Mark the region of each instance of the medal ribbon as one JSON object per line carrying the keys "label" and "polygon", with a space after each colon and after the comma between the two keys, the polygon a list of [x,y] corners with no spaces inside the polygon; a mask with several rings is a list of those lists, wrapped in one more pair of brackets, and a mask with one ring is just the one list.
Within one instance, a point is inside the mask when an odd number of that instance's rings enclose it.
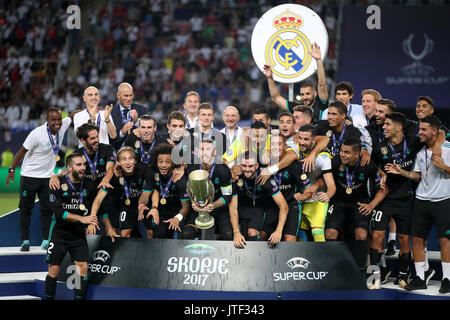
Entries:
{"label": "medal ribbon", "polygon": [[172,183],[172,179],[173,175],[172,175],[164,188],[163,188],[162,184],[162,180],[160,180],[160,194],[162,198],[166,198],[168,193],[169,193],[169,189]]}
{"label": "medal ribbon", "polygon": [[[101,119],[100,112],[98,112],[96,124],[97,128],[100,128]],[[89,115],[89,122],[91,122],[91,115],[87,108],[86,109],[86,110]]]}
{"label": "medal ribbon", "polygon": [[120,112],[123,124],[127,124],[125,123],[132,121],[131,118],[130,114],[129,113],[130,110],[124,108],[124,110],[128,111],[127,112],[127,116],[125,117],[123,113],[123,110],[120,111],[122,112]]}
{"label": "medal ribbon", "polygon": [[[215,169],[216,163],[213,163],[213,164],[209,173],[209,179],[211,180]],[[201,170],[203,170],[202,167],[201,163],[199,166]]]}
{"label": "medal ribbon", "polygon": [[55,141],[49,127],[47,124],[47,129],[48,135],[53,151],[56,157],[57,155],[58,157],[59,149],[59,135],[57,132],[56,137],[56,144]]}
{"label": "medal ribbon", "polygon": [[141,157],[141,161],[147,165],[150,159],[150,153],[154,146],[156,141],[156,137],[154,137],[151,145],[147,152],[149,153],[146,156],[144,152],[143,144],[142,139],[140,145]]}
{"label": "medal ribbon", "polygon": [[96,172],[96,170],[98,163],[98,155],[99,151],[98,148],[95,154],[94,160],[92,162],[85,148],[83,146],[83,152],[85,156],[91,170],[91,174],[93,174],[93,176]]}
{"label": "medal ribbon", "polygon": [[352,188],[353,186],[354,172],[355,174],[356,169],[359,165],[360,163],[360,159],[358,159],[358,161],[354,168],[352,172],[350,173],[348,169],[348,166],[346,166],[346,180],[347,186],[348,188]]}
{"label": "medal ribbon", "polygon": [[[83,192],[83,180],[81,180],[80,183],[79,198],[78,200],[79,204],[83,204],[83,197],[84,199]],[[71,181],[69,177],[69,174],[65,174],[67,175],[65,176],[68,184],[71,189],[76,192],[77,191],[74,185]]]}
{"label": "medal ribbon", "polygon": [[396,159],[399,164],[403,164],[406,161],[407,151],[406,139],[404,137],[403,142],[403,150],[402,155],[403,157],[401,158],[399,153],[397,153],[390,141],[388,144],[392,153]]}
{"label": "medal ribbon", "polygon": [[[253,204],[255,206],[256,193],[257,187],[257,183],[258,171],[257,171],[255,176],[254,183],[252,198]],[[248,194],[251,194],[248,188],[245,177],[243,180],[246,190]]]}
{"label": "medal ribbon", "polygon": [[123,177],[124,184],[123,187],[124,185],[124,190],[126,198],[129,199],[130,197],[130,191],[128,187],[128,185],[126,181],[126,179],[127,178]]}
{"label": "medal ribbon", "polygon": [[346,130],[346,124],[344,124],[343,129],[339,137],[338,141],[336,141],[335,133],[333,131],[332,137],[331,135],[333,146],[333,156],[335,156],[339,151],[343,141],[345,132]]}

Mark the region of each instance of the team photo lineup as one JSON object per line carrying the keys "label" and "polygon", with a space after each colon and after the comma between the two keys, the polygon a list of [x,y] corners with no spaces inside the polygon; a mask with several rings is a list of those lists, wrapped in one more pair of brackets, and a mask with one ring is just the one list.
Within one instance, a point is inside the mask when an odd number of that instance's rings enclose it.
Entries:
{"label": "team photo lineup", "polygon": [[[230,241],[236,249],[245,250],[249,241],[266,242],[271,248],[282,242],[316,242],[343,241],[347,243],[353,257],[363,276],[370,276],[367,266],[378,266],[382,285],[391,273],[384,257],[394,255],[397,240],[399,245],[399,272],[393,283],[409,291],[425,289],[435,272],[428,264],[427,241],[431,228],[435,226],[441,251],[442,279],[439,292],[450,294],[450,131],[438,118],[439,110],[427,92],[417,93],[415,119],[408,119],[397,107],[395,102],[373,88],[367,88],[360,93],[362,100],[356,102],[352,83],[344,81],[335,84],[333,95],[329,92],[320,46],[313,42],[308,52],[317,64],[317,81],[303,81],[294,102],[285,97],[274,79],[271,65],[264,65],[263,75],[272,103],[278,107],[278,119],[272,119],[268,106],[260,105],[252,111],[249,125],[240,126],[240,105],[229,105],[219,109],[203,99],[195,85],[185,92],[182,105],[164,120],[136,102],[133,85],[125,81],[111,88],[117,99],[116,104],[102,105],[101,91],[94,85],[86,86],[81,97],[82,105],[69,114],[54,106],[45,109],[45,123],[32,130],[14,156],[6,180],[7,186],[14,181],[17,167],[21,167],[19,199],[21,251],[29,252],[31,215],[38,195],[43,237],[41,246],[46,252],[45,259],[49,266],[45,284],[45,297],[54,300],[57,280],[64,257],[69,253],[82,278],[81,287],[74,290],[75,299],[84,299],[86,294],[89,256],[86,235],[105,235],[113,242],[118,238],[141,237],[152,239],[173,239]],[[61,148],[65,135],[71,127],[76,134],[78,149],[65,155]],[[202,174],[209,196],[198,200],[194,179]],[[221,121],[224,129],[218,130],[214,124]]]}

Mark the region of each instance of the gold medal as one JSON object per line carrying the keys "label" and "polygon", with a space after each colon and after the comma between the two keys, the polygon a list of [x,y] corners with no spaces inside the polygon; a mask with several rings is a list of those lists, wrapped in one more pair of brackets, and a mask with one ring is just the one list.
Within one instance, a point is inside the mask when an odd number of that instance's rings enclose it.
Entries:
{"label": "gold medal", "polygon": [[387,147],[383,147],[381,148],[381,152],[384,156],[385,155],[388,153]]}
{"label": "gold medal", "polygon": [[301,180],[306,180],[307,178],[307,176],[304,172],[301,176]]}
{"label": "gold medal", "polygon": [[352,188],[348,187],[347,189],[346,187],[346,193],[350,195],[352,192]]}
{"label": "gold medal", "polygon": [[330,138],[331,137],[333,132],[331,131],[333,130],[328,130],[326,134],[326,136]]}
{"label": "gold medal", "polygon": [[166,204],[167,200],[165,198],[161,198],[160,201],[161,204],[164,205]]}
{"label": "gold medal", "polygon": [[131,203],[130,199],[127,198],[125,201],[125,205],[129,206]]}
{"label": "gold medal", "polygon": [[63,184],[62,183],[61,188],[63,191],[67,191],[68,189],[68,185],[67,184]]}
{"label": "gold medal", "polygon": [[59,155],[55,155],[55,158],[54,156],[55,161],[58,161],[56,162],[60,161],[60,156]]}
{"label": "gold medal", "polygon": [[135,147],[138,148],[140,148],[140,141],[136,141],[135,143]]}
{"label": "gold medal", "polygon": [[237,186],[242,187],[243,185],[243,180],[241,179],[239,179],[237,183]]}
{"label": "gold medal", "polygon": [[85,205],[84,204],[80,204],[79,207],[80,210],[84,211],[85,209]]}
{"label": "gold medal", "polygon": [[124,178],[122,177],[119,178],[119,183],[122,185],[124,185]]}

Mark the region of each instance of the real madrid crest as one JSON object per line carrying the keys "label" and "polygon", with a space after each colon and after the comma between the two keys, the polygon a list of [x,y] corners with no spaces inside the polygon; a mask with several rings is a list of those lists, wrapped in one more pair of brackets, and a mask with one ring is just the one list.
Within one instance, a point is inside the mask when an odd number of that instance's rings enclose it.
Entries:
{"label": "real madrid crest", "polygon": [[155,181],[160,181],[159,174],[160,173],[155,173],[155,178],[154,176]]}
{"label": "real madrid crest", "polygon": [[326,136],[329,138],[331,137],[333,133],[331,129],[326,132]]}
{"label": "real madrid crest", "polygon": [[135,148],[140,148],[141,142],[137,140],[135,143]]}
{"label": "real madrid crest", "polygon": [[124,185],[124,177],[120,177],[119,180],[120,185]]}
{"label": "real madrid crest", "polygon": [[67,191],[68,189],[68,185],[67,184],[63,184],[62,183],[61,188],[63,191]]}
{"label": "real madrid crest", "polygon": [[240,187],[244,186],[243,185],[243,180],[241,179],[240,178],[237,182],[237,186]]}
{"label": "real madrid crest", "polygon": [[381,148],[381,153],[384,155],[386,155],[388,152],[387,146],[386,148],[385,146]]}
{"label": "real madrid crest", "polygon": [[283,4],[275,7],[266,12],[258,21],[253,30],[251,41],[251,48],[254,59],[260,70],[264,70],[264,65],[268,65],[271,67],[273,76],[275,81],[285,83],[296,83],[308,77],[314,73],[317,66],[310,53],[311,46],[315,42],[320,46],[322,59],[325,57],[328,49],[328,33],[319,15],[307,7],[301,5],[291,4]]}
{"label": "real madrid crest", "polygon": [[342,163],[339,167],[339,171],[342,172],[345,170],[345,167]]}

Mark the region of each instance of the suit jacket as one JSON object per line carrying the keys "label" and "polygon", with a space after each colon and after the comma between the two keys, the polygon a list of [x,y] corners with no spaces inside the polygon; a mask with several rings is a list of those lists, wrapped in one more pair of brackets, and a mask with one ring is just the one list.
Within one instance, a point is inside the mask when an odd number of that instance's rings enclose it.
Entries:
{"label": "suit jacket", "polygon": [[[119,104],[119,102],[117,102],[113,107],[111,114],[112,119],[115,125],[117,134],[117,138],[111,141],[111,145],[117,150],[121,147],[124,141],[128,134],[127,132],[123,137],[120,137],[120,132],[122,129],[124,124],[123,122]],[[130,109],[133,109],[137,111],[139,119],[142,115],[143,115],[148,112],[147,108],[143,106],[138,104],[132,103]]]}

